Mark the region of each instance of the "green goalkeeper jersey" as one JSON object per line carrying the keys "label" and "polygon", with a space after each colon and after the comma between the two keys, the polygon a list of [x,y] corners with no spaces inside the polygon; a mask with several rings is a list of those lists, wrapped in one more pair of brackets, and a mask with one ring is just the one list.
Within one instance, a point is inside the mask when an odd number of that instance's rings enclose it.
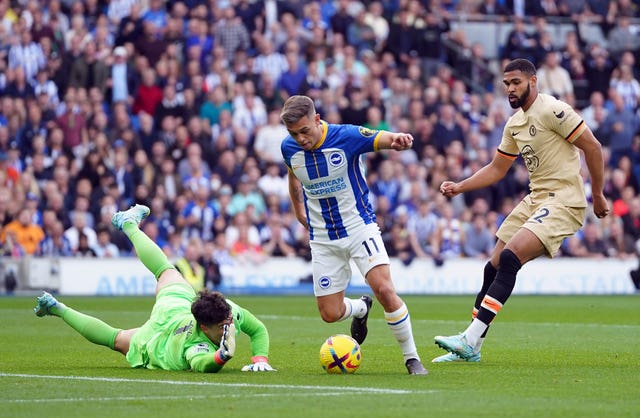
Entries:
{"label": "green goalkeeper jersey", "polygon": [[[159,293],[150,318],[132,337],[129,350],[126,357],[132,367],[143,367],[151,369],[176,370],[191,370],[199,372],[217,372],[223,367],[214,361],[214,354],[218,348],[199,328],[191,312],[191,304],[195,297],[194,290],[184,285],[172,285],[162,289]],[[227,299],[232,311],[236,334],[241,331],[250,337],[252,356],[268,356],[269,346],[269,338],[267,330],[263,323],[247,310]]]}

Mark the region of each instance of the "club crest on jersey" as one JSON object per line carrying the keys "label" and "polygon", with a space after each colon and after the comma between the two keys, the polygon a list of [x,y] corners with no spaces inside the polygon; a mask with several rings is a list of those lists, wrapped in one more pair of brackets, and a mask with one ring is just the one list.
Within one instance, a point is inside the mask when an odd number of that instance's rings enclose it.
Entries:
{"label": "club crest on jersey", "polygon": [[527,145],[522,148],[521,154],[524,160],[525,164],[527,168],[530,173],[534,172],[539,166],[539,160],[534,151],[532,147]]}
{"label": "club crest on jersey", "polygon": [[331,285],[331,279],[327,276],[322,276],[319,280],[319,284],[320,288],[324,289],[328,289]]}
{"label": "club crest on jersey", "polygon": [[375,133],[375,131],[365,127],[360,126],[359,129],[360,134],[365,137],[370,137],[374,135]]}
{"label": "club crest on jersey", "polygon": [[334,152],[329,155],[328,160],[330,164],[334,167],[338,167],[342,165],[344,163],[345,159],[343,155],[338,152]]}

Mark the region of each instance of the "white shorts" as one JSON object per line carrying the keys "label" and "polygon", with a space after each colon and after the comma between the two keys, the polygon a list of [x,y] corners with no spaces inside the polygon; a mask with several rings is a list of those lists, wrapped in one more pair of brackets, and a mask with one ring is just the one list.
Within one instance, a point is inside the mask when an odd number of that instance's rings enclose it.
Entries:
{"label": "white shorts", "polygon": [[310,245],[312,256],[312,266],[315,296],[324,296],[344,291],[347,287],[352,276],[350,261],[351,259],[365,278],[369,270],[376,266],[390,263],[388,254],[384,245],[379,228],[375,222],[367,225],[352,235],[341,239],[330,241],[311,241]]}

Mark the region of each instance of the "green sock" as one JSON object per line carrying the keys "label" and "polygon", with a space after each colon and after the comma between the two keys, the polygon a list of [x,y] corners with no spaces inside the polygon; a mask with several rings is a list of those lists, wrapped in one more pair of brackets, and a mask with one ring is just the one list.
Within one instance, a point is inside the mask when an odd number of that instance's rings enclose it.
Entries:
{"label": "green sock", "polygon": [[138,227],[134,222],[126,222],[122,229],[132,243],[134,247],[138,257],[148,270],[153,273],[156,280],[165,270],[174,268],[164,253],[157,244],[153,241],[142,231]]}
{"label": "green sock", "polygon": [[116,337],[121,330],[112,327],[99,319],[83,314],[65,306],[61,311],[60,317],[75,330],[92,343],[102,345],[114,349],[115,341]]}

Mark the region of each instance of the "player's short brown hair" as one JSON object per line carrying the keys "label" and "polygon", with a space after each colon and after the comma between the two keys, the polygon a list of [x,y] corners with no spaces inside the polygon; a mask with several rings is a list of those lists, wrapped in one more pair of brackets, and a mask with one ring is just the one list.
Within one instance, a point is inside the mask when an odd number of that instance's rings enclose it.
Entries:
{"label": "player's short brown hair", "polygon": [[283,123],[286,125],[294,124],[307,115],[311,119],[313,119],[316,113],[315,107],[312,99],[306,96],[300,95],[293,95],[284,104],[280,117]]}

